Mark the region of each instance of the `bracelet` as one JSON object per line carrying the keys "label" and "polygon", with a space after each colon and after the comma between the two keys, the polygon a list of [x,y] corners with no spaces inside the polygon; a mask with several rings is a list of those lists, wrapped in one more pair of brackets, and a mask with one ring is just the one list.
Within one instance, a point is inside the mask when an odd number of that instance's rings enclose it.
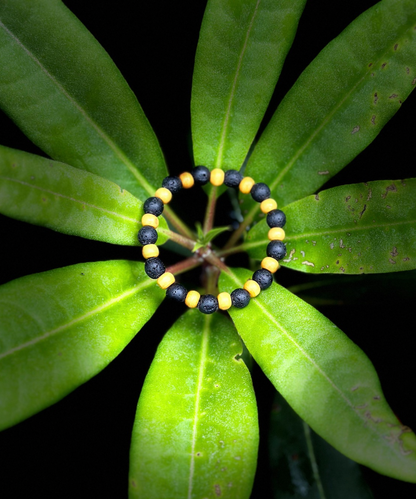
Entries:
{"label": "bracelet", "polygon": [[[145,261],[145,272],[152,279],[157,279],[157,283],[161,288],[166,290],[166,296],[178,302],[183,302],[190,308],[198,308],[202,313],[211,314],[219,310],[227,310],[232,306],[242,309],[247,306],[251,298],[258,296],[261,291],[270,287],[273,280],[273,275],[280,267],[279,261],[286,255],[286,247],[283,242],[285,235],[283,228],[286,222],[286,215],[278,209],[276,201],[270,197],[270,188],[264,183],[257,183],[250,177],[243,177],[241,173],[235,170],[224,171],[218,168],[211,171],[206,166],[197,166],[191,172],[185,172],[178,176],[169,176],[164,179],[161,187],[155,193],[154,197],[149,197],[144,203],[144,214],[141,220],[142,226],[138,234],[138,241],[143,245],[142,252]],[[196,184],[202,186],[209,182],[215,186],[225,185],[230,188],[237,188],[244,194],[250,194],[255,201],[259,202],[262,212],[267,215],[267,223],[270,228],[268,235],[270,242],[267,247],[267,256],[261,261],[261,268],[254,273],[251,279],[246,282],[243,288],[237,288],[230,294],[225,292],[219,293],[217,297],[210,294],[202,295],[194,289],[188,292],[184,286],[175,282],[174,274],[165,271],[165,267],[159,256],[159,249],[156,245],[158,234],[156,230],[159,224],[159,217],[162,213],[165,205],[171,201],[173,195],[183,188],[187,189],[192,187]]]}

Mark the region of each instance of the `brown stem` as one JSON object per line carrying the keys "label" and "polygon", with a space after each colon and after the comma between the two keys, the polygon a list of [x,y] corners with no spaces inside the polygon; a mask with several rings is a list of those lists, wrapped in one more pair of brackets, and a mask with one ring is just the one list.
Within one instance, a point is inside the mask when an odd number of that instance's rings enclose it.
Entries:
{"label": "brown stem", "polygon": [[188,238],[192,240],[195,236],[194,234],[169,206],[164,206],[164,214],[165,218],[169,221],[171,225],[177,229],[179,233]]}
{"label": "brown stem", "polygon": [[216,267],[222,271],[229,273],[229,268],[224,264],[223,260],[218,257],[215,252],[213,252],[211,248],[209,246],[207,247],[201,248],[197,253],[207,262]]}
{"label": "brown stem", "polygon": [[196,242],[195,241],[168,229],[160,228],[159,226],[158,231],[158,232],[163,234],[167,236],[168,238],[186,248],[192,250],[194,247]]}
{"label": "brown stem", "polygon": [[214,218],[215,214],[215,210],[217,197],[217,187],[213,186],[210,192],[204,221],[203,230],[204,234],[210,231],[213,227]]}
{"label": "brown stem", "polygon": [[196,256],[192,256],[167,268],[166,271],[171,273],[175,275],[177,275],[192,269],[202,264],[203,260],[200,258]]}

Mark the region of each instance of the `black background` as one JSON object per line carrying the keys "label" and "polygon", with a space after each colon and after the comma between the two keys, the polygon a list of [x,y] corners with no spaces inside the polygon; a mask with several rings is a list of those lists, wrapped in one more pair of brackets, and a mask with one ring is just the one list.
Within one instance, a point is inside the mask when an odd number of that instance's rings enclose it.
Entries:
{"label": "black background", "polygon": [[[164,313],[158,313],[138,334],[128,347],[100,374],[55,405],[0,435],[0,497],[7,499],[38,495],[46,498],[126,497],[130,434],[140,389],[158,343],[175,318],[175,311],[164,303]],[[136,94],[159,139],[171,172],[179,173],[192,167],[189,107],[193,62],[205,2],[141,2],[123,1],[113,2],[69,0],[64,3],[75,13],[109,53]],[[416,429],[416,418],[413,405],[415,380],[413,339],[415,328],[411,320],[414,296],[396,298],[393,293],[380,298],[379,302],[364,300],[348,307],[322,307],[322,311],[367,353],[379,373],[386,397],[403,423]],[[1,244],[0,283],[29,274],[82,262],[124,258],[138,259],[138,250],[67,236],[0,216],[0,238]],[[416,96],[414,92],[373,143],[327,185],[332,186],[371,180],[413,177],[416,169],[414,148]],[[364,10],[376,2],[366,1],[332,2],[328,1],[310,1],[300,22],[298,34],[284,67],[271,104],[272,111],[303,70],[326,44]],[[390,479],[363,468],[363,472],[376,498],[384,498],[388,489],[397,497],[416,496],[416,486]],[[265,450],[267,442],[266,433],[273,388],[256,368],[253,375],[259,406],[261,429],[261,449]],[[0,114],[1,144],[42,155],[5,115]],[[252,498],[270,498],[267,457],[262,451]],[[302,281],[305,276],[282,269],[278,280],[286,285]]]}

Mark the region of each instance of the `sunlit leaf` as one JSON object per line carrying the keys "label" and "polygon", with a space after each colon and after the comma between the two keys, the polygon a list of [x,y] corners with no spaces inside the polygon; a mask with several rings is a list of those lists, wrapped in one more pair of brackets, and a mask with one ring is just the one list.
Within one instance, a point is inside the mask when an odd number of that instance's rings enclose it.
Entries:
{"label": "sunlit leaf", "polygon": [[274,89],[285,59],[293,40],[306,0],[245,0],[236,2],[232,0],[209,0],[206,9],[200,33],[193,77],[191,106],[194,161],[210,168],[237,169],[241,167],[257,131]]}
{"label": "sunlit leaf", "polygon": [[[143,214],[142,203],[137,198],[110,181],[80,169],[31,154],[0,146],[0,212],[5,215],[34,224],[44,226],[64,233],[116,244],[131,245],[139,245],[137,235],[141,225],[140,219]],[[158,245],[165,242],[167,238],[162,232],[157,240]],[[167,225],[163,217],[159,217],[160,227],[166,229]]]}
{"label": "sunlit leaf", "polygon": [[290,407],[280,394],[276,393],[271,414],[269,440],[269,450],[274,499],[369,499],[373,497],[361,474],[360,466],[337,451],[311,429]]}
{"label": "sunlit leaf", "polygon": [[[382,273],[416,269],[416,178],[396,181],[380,181],[336,187],[293,203],[284,208],[288,220],[285,227],[287,255],[280,263],[296,270],[315,273],[344,273],[348,274],[371,273]],[[260,259],[264,257],[268,241],[267,236],[268,226],[263,220],[249,232],[247,239],[249,255]]]}
{"label": "sunlit leaf", "polygon": [[[416,86],[416,3],[412,0],[384,0],[363,13],[323,50],[306,69],[283,100],[256,146],[248,162],[245,173],[268,184],[271,188],[273,195],[281,206],[285,205],[315,192],[370,144]],[[259,210],[250,199],[245,199],[245,209],[252,208],[251,216]]]}
{"label": "sunlit leaf", "polygon": [[255,398],[249,373],[241,358],[242,346],[238,336],[230,321],[218,314],[206,316],[195,310],[183,315],[167,334],[160,345],[145,381],[139,401],[133,431],[130,458],[129,493],[131,498],[185,498],[226,497],[238,499],[249,498],[256,466],[258,439],[257,412]]}
{"label": "sunlit leaf", "polygon": [[143,200],[153,193],[167,173],[163,156],[156,138],[137,100],[109,56],[76,17],[60,1],[40,0],[31,3],[24,0],[5,0],[0,3],[0,106],[16,123],[29,138],[53,158],[109,179]]}
{"label": "sunlit leaf", "polygon": [[[238,331],[253,357],[276,388],[285,398],[291,406],[318,434],[346,456],[379,472],[405,481],[416,482],[416,438],[411,429],[403,425],[392,412],[383,395],[375,369],[363,351],[343,334],[332,322],[315,309],[276,283],[269,287],[243,309],[230,308],[230,314]],[[245,269],[233,269],[232,274],[221,273],[220,290],[229,292],[242,285],[253,274]]]}
{"label": "sunlit leaf", "polygon": [[53,404],[106,367],[123,349],[153,314],[165,295],[146,274],[142,263],[121,260],[79,264],[17,279],[0,287],[0,429],[7,428]]}

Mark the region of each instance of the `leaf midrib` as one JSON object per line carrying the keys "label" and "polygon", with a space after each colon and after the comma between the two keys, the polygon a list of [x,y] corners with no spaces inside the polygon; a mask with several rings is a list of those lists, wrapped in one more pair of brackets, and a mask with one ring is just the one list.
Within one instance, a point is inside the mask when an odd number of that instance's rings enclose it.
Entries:
{"label": "leaf midrib", "polygon": [[83,206],[87,206],[98,211],[109,214],[124,220],[138,224],[139,220],[128,217],[84,201],[79,200],[48,189],[31,184],[27,182],[12,178],[3,176],[0,176],[0,180],[4,180],[17,183],[52,195],[66,199],[72,202],[80,204]]}
{"label": "leaf midrib", "polygon": [[146,179],[140,173],[124,152],[119,148],[107,134],[81,106],[72,95],[68,93],[60,82],[53,76],[33,53],[21,42],[19,38],[12,33],[0,20],[0,26],[13,41],[23,50],[58,89],[61,93],[91,126],[104,141],[113,152],[118,159],[123,163],[134,176],[142,187],[151,195],[153,194],[154,190],[148,183]]}
{"label": "leaf midrib", "polygon": [[[152,281],[148,280],[150,282],[144,282],[108,300],[108,301],[101,305],[80,316],[73,319],[69,322],[44,333],[42,335],[25,342],[20,345],[0,354],[0,360],[1,360],[8,356],[21,351],[26,348],[32,347],[34,345],[64,331],[97,314],[116,304],[124,299],[136,294],[144,288],[149,287],[152,283]],[[0,299],[0,303],[8,303],[6,300]],[[32,315],[28,315],[32,318]]]}

